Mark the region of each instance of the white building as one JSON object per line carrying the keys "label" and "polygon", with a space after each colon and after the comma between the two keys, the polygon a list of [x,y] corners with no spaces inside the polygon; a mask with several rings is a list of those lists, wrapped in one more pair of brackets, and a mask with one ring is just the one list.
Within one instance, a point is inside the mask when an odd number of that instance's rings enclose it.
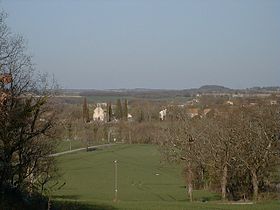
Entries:
{"label": "white building", "polygon": [[227,101],[226,102],[227,105],[231,105],[231,106],[235,104],[231,101],[229,100]]}
{"label": "white building", "polygon": [[277,100],[271,100],[270,103],[272,105],[277,105]]}
{"label": "white building", "polygon": [[94,110],[93,117],[93,121],[104,121],[105,119],[105,113],[103,109],[102,109],[100,105],[98,105]]}
{"label": "white building", "polygon": [[165,109],[159,112],[159,116],[160,120],[165,120],[166,119],[167,109]]}

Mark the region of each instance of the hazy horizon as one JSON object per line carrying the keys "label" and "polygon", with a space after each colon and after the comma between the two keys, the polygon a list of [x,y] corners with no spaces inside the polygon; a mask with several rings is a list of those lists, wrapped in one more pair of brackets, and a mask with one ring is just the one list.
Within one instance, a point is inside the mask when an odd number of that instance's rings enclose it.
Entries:
{"label": "hazy horizon", "polygon": [[159,89],[181,89],[198,88],[204,85],[219,85],[231,88],[248,88],[256,86],[280,86],[280,1],[274,0],[230,0],[226,1],[220,0],[205,1],[201,0],[134,0],[78,0],[1,0],[0,7],[9,15],[7,21],[13,32],[20,33],[26,38],[28,51],[33,55],[37,70],[54,74],[60,84],[67,89],[131,89],[136,88]]}

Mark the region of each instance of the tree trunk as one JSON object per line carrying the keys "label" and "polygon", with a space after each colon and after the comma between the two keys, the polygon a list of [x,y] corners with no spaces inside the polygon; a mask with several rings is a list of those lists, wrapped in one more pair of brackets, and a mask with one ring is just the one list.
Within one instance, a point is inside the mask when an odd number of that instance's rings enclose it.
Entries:
{"label": "tree trunk", "polygon": [[228,168],[226,164],[223,168],[223,172],[221,182],[221,183],[222,199],[225,200],[226,198],[226,190],[227,182]]}
{"label": "tree trunk", "polygon": [[253,196],[254,200],[257,200],[258,198],[258,180],[256,172],[256,170],[251,170],[252,179],[253,191]]}
{"label": "tree trunk", "polygon": [[129,127],[129,144],[132,144],[131,131]]}
{"label": "tree trunk", "polygon": [[48,205],[47,210],[50,210],[51,208],[51,200],[49,196],[48,201]]}
{"label": "tree trunk", "polygon": [[193,184],[194,183],[190,182],[188,184],[188,193],[191,203],[193,200]]}
{"label": "tree trunk", "polygon": [[187,177],[188,187],[188,192],[189,198],[192,203],[193,199],[193,174],[191,165],[191,161],[188,161],[187,168],[188,173]]}

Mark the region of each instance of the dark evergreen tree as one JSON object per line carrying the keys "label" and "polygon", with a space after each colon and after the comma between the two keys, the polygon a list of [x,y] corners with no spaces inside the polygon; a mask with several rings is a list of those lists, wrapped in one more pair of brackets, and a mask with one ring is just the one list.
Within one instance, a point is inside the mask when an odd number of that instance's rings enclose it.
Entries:
{"label": "dark evergreen tree", "polygon": [[122,119],[123,117],[123,113],[121,101],[120,99],[117,100],[116,109],[116,113],[115,111],[116,115],[116,119]]}
{"label": "dark evergreen tree", "polygon": [[85,96],[83,104],[83,121],[86,123],[90,121],[89,116],[89,111],[87,103],[87,100]]}
{"label": "dark evergreen tree", "polygon": [[123,113],[123,119],[126,120],[128,119],[128,102],[126,98],[124,102]]}
{"label": "dark evergreen tree", "polygon": [[107,120],[108,122],[112,121],[112,106],[110,101],[108,104],[107,102],[107,111],[108,115]]}
{"label": "dark evergreen tree", "polygon": [[145,118],[144,116],[144,112],[141,108],[140,113],[139,122],[143,122]]}

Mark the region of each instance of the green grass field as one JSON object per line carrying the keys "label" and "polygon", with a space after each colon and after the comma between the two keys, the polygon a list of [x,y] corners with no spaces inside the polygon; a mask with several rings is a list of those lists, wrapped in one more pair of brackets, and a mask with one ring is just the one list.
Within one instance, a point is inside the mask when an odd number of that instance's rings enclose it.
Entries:
{"label": "green grass field", "polygon": [[[90,152],[80,152],[58,157],[58,162],[62,174],[62,182],[66,181],[66,185],[61,189],[54,192],[53,198],[62,201],[76,201],[88,206],[79,209],[140,209],[138,210],[154,209],[158,210],[163,209],[214,209],[242,209],[246,210],[255,209],[280,209],[280,203],[276,201],[250,205],[220,204],[219,195],[204,191],[194,191],[195,202],[191,203],[187,200],[186,193],[180,167],[160,163],[160,155],[155,146],[147,145],[117,145],[109,148]],[[118,202],[113,202],[114,194],[114,160],[118,160]]]}
{"label": "green grass field", "polygon": [[[65,140],[61,140],[59,143],[57,149],[56,147],[56,152],[61,152],[70,150],[70,142]],[[81,142],[83,141],[75,140],[71,140],[71,149],[76,149],[80,148],[85,147],[85,143]]]}

